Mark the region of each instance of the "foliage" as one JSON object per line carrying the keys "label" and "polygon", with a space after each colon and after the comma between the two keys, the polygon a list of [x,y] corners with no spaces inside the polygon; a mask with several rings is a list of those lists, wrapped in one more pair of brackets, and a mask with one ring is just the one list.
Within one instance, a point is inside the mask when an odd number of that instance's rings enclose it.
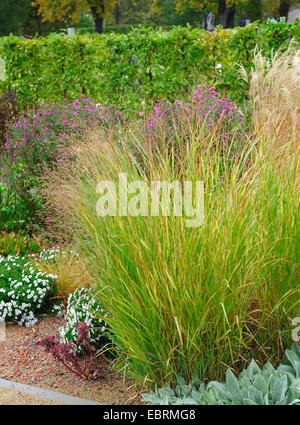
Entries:
{"label": "foliage", "polygon": [[94,20],[96,32],[103,33],[103,22],[113,11],[116,5],[119,4],[119,0],[84,0],[79,2],[75,0],[35,0],[32,4],[38,8],[38,13],[42,16],[44,21],[54,22],[57,21],[62,21],[65,19],[70,19],[72,23],[79,23],[83,12],[90,12]]}
{"label": "foliage", "polygon": [[44,36],[47,34],[61,30],[62,27],[66,28],[71,26],[70,22],[71,21],[67,19],[62,22],[44,22],[41,17],[38,13],[38,8],[31,3],[29,16],[23,29],[23,33],[27,37],[32,37],[38,34]]}
{"label": "foliage", "polygon": [[14,120],[18,117],[19,111],[16,95],[13,91],[11,91],[0,97],[0,150],[5,142],[5,135],[8,129],[9,123]]}
{"label": "foliage", "polygon": [[5,136],[1,160],[1,181],[6,184],[9,191],[15,192],[25,204],[31,215],[33,221],[38,219],[36,214],[42,209],[42,202],[38,190],[40,186],[41,178],[45,176],[49,170],[70,157],[65,152],[65,148],[71,136],[79,135],[89,128],[102,124],[108,126],[120,118],[117,111],[95,105],[90,98],[83,98],[70,103],[65,100],[62,104],[44,104],[40,108],[28,111],[16,121],[10,124]]}
{"label": "foliage", "polygon": [[126,24],[131,25],[144,24],[142,25],[165,23],[163,19],[159,19],[161,18],[150,9],[154,0],[142,0],[144,1],[136,0],[120,0],[116,5],[113,15],[108,22],[114,22],[122,25]]}
{"label": "foliage", "polygon": [[35,236],[24,235],[20,233],[16,233],[12,232],[11,233],[1,232],[0,235],[0,255],[4,256],[17,254],[26,255],[30,253],[38,253],[43,249],[44,245],[43,241],[39,238]]}
{"label": "foliage", "polygon": [[[48,33],[52,31],[56,31],[61,27],[61,23],[56,22],[54,23],[42,23],[40,17],[38,16],[36,7],[32,7],[32,0],[16,0],[12,1],[8,0],[1,0],[0,7],[0,36],[8,35],[12,33],[16,35],[20,35],[25,34],[26,36],[31,35]],[[67,21],[63,23],[67,26]]]}
{"label": "foliage", "polygon": [[40,102],[55,102],[59,99],[69,98],[75,100],[80,92],[103,103],[126,107],[131,110],[139,107],[141,100],[158,101],[165,97],[174,100],[187,91],[198,81],[212,85],[218,89],[227,90],[229,96],[232,100],[243,101],[247,95],[248,85],[235,74],[240,64],[250,70],[254,49],[257,44],[267,56],[272,56],[272,49],[286,48],[290,38],[300,39],[300,24],[276,23],[271,21],[266,24],[253,23],[244,28],[236,28],[232,30],[223,30],[218,28],[212,33],[206,32],[198,28],[184,27],[176,27],[167,32],[161,29],[134,28],[129,34],[105,34],[100,37],[79,35],[71,36],[52,34],[45,38],[21,39],[12,36],[3,38],[0,44],[0,55],[6,58],[6,75],[5,88],[15,90],[20,101],[30,98]]}
{"label": "foliage", "polygon": [[285,355],[289,364],[280,364],[276,370],[269,361],[263,368],[260,368],[253,359],[248,367],[244,369],[238,378],[228,369],[226,375],[226,381],[222,383],[214,381],[206,385],[195,377],[190,385],[180,378],[176,387],[174,390],[168,385],[149,394],[143,394],[142,398],[145,403],[156,405],[289,405],[293,404],[300,405],[300,352],[295,344],[291,350],[286,350]]}
{"label": "foliage", "polygon": [[[241,10],[242,12],[249,11],[250,13],[249,17],[251,17],[251,13],[253,13],[253,9],[258,8],[262,12],[267,13],[273,15],[280,16],[280,12],[282,4],[285,3],[289,7],[298,3],[300,0],[263,0],[255,1],[251,0],[251,2],[244,0],[178,0],[174,0],[178,13],[183,13],[184,10],[189,9],[196,10],[200,10],[208,6],[212,6],[216,15],[222,7],[232,7],[235,11]],[[261,14],[255,17],[257,18],[261,18]],[[160,3],[160,0],[155,0],[156,3]]]}
{"label": "foliage", "polygon": [[242,65],[248,74],[254,68],[253,59],[256,51],[260,50],[263,56],[270,59],[274,56],[275,52],[282,53],[288,46],[293,35],[299,43],[300,27],[299,23],[295,25],[293,34],[290,32],[291,24],[287,24],[284,18],[278,22],[275,20],[268,20],[266,24],[258,26],[256,22],[238,30],[233,30],[232,35],[228,40],[228,47],[231,53],[231,62],[222,63],[221,71],[222,75],[219,82],[219,88],[227,88],[229,97],[233,97],[239,99],[243,98],[246,90],[248,93],[248,86],[244,81],[240,80],[238,84],[233,85],[233,81]]}
{"label": "foliage", "polygon": [[299,0],[262,0],[264,11],[267,12],[272,15],[280,16],[279,13],[282,5],[284,4],[289,7],[290,7],[299,3]]}
{"label": "foliage", "polygon": [[[63,0],[36,0],[32,3],[37,7],[38,7],[39,13],[43,18],[43,20],[53,22],[57,20],[62,22],[65,18],[69,19],[75,24],[79,23],[85,17],[84,21],[87,21],[86,17],[90,15],[93,19],[95,23],[95,27],[96,31],[102,33],[103,31],[103,20],[107,21],[107,20],[111,21],[115,19],[118,24],[122,16],[122,23],[136,24],[142,22],[146,24],[156,22],[156,16],[150,11],[152,0],[97,0],[84,0],[80,2],[73,0],[61,1]],[[100,21],[100,26],[97,25],[97,20]]]}
{"label": "foliage", "polygon": [[7,35],[11,33],[19,34],[22,33],[24,27],[29,16],[30,8],[30,4],[31,0],[14,0],[13,2],[9,0],[1,0],[0,7],[0,36]]}
{"label": "foliage", "polygon": [[[234,16],[236,11],[240,9],[244,10],[247,5],[247,0],[180,0],[175,0],[173,1],[176,11],[180,16],[189,12],[191,13],[202,12],[202,16],[209,11],[213,11],[214,15],[217,16],[217,20],[219,24],[223,25],[224,28],[233,27],[234,25]],[[164,1],[160,0],[154,0],[154,5],[153,7],[159,10],[164,6]]]}
{"label": "foliage", "polygon": [[52,275],[48,275],[34,268],[29,259],[14,255],[15,256],[0,257],[0,316],[6,321],[17,321],[19,325],[32,326],[37,322],[36,314],[42,311],[50,300],[51,295],[55,289],[55,285],[57,277]]}
{"label": "foliage", "polygon": [[[60,338],[63,343],[73,343],[75,352],[81,352],[84,348],[78,342],[78,333],[77,324],[83,322],[87,324],[90,341],[96,348],[100,348],[109,341],[108,327],[106,320],[107,315],[95,296],[92,292],[85,289],[77,289],[74,293],[69,295],[64,325],[60,330]],[[102,316],[101,320],[98,316]]]}
{"label": "foliage", "polygon": [[46,104],[35,110],[31,110],[27,112],[18,120],[10,124],[9,129],[5,136],[5,141],[3,154],[2,173],[4,181],[13,186],[19,178],[26,182],[29,178],[37,179],[41,174],[51,167],[53,161],[60,162],[65,158],[64,154],[59,150],[63,140],[68,140],[71,134],[82,132],[84,128],[91,126],[96,123],[97,112],[95,104],[91,103],[91,99],[82,98],[82,100],[71,103],[65,102],[58,105],[50,105]]}
{"label": "foliage", "polygon": [[1,91],[1,82],[4,81],[5,81],[5,63],[4,59],[0,58],[0,93]]}
{"label": "foliage", "polygon": [[21,197],[11,190],[9,190],[5,184],[0,181],[0,231],[12,232],[11,231],[17,232],[21,230],[27,229],[31,221],[30,212],[27,208],[26,204]]}
{"label": "foliage", "polygon": [[188,23],[197,26],[201,26],[201,21],[206,12],[211,11],[211,7],[206,5],[206,6],[200,9],[195,9],[187,7],[182,9],[178,11],[174,0],[154,0],[152,3],[152,11],[165,20],[168,25],[185,25]]}
{"label": "foliage", "polygon": [[85,323],[77,323],[76,328],[78,335],[76,340],[76,344],[85,348],[81,353],[83,358],[81,361],[74,352],[74,345],[72,342],[64,343],[59,342],[54,336],[48,335],[43,338],[39,341],[36,344],[45,348],[45,352],[50,354],[61,363],[69,370],[81,378],[89,380],[96,378],[100,370],[92,371],[94,356],[93,358],[94,347],[91,343],[89,336],[89,326]]}
{"label": "foliage", "polygon": [[193,93],[192,97],[186,101],[182,102],[177,100],[172,103],[165,99],[156,105],[150,113],[146,115],[143,123],[143,127],[141,131],[145,139],[143,142],[147,144],[157,145],[164,145],[175,148],[180,147],[182,142],[182,137],[189,124],[196,128],[204,128],[206,132],[213,133],[218,141],[218,148],[221,150],[230,150],[233,155],[241,151],[246,124],[243,112],[232,102],[227,97],[222,97],[215,91],[213,87],[198,85]]}
{"label": "foliage", "polygon": [[88,12],[92,8],[96,8],[99,15],[103,17],[110,13],[114,10],[115,6],[118,2],[118,0],[107,1],[105,0],[87,0],[79,2],[74,0],[69,0],[65,1],[59,0],[36,0],[32,3],[39,8],[39,13],[43,16],[44,20],[49,20],[50,22],[61,21],[68,17],[75,23],[80,22],[81,12],[83,11]]}
{"label": "foliage", "polygon": [[245,7],[240,8],[236,11],[236,15],[237,13],[241,19],[248,19],[252,22],[262,19],[263,13],[263,7],[262,0],[246,0],[243,6]]}

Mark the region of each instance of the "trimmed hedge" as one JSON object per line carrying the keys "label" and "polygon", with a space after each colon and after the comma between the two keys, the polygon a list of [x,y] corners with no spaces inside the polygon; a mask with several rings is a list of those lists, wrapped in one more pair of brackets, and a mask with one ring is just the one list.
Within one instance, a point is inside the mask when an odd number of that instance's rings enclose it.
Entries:
{"label": "trimmed hedge", "polygon": [[134,107],[144,99],[159,99],[165,97],[173,100],[196,83],[204,83],[213,85],[218,89],[226,89],[233,100],[243,100],[247,91],[246,83],[237,80],[238,63],[250,68],[253,51],[257,44],[269,56],[274,49],[285,48],[292,37],[300,41],[300,23],[292,24],[270,20],[265,24],[253,23],[245,27],[226,30],[218,27],[212,34],[196,27],[175,27],[169,31],[141,27],[135,28],[128,34],[80,35],[68,36],[64,34],[51,34],[44,38],[23,39],[12,35],[0,39],[0,57],[6,58],[6,81],[0,84],[4,90],[14,90],[20,99],[34,102],[55,101],[63,98],[74,99],[81,93],[98,101],[121,106],[130,104]]}

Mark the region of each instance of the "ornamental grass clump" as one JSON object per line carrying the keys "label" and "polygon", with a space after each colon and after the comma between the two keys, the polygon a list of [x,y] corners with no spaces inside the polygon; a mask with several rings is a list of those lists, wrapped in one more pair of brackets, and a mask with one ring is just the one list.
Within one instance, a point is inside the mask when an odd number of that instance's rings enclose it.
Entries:
{"label": "ornamental grass clump", "polygon": [[[300,315],[300,283],[298,266],[299,214],[299,149],[292,135],[283,148],[272,149],[279,141],[263,127],[253,134],[247,134],[240,146],[233,133],[228,150],[223,148],[223,121],[216,123],[212,132],[207,130],[207,120],[195,120],[193,114],[186,113],[175,117],[182,120],[178,126],[176,142],[167,143],[169,135],[163,119],[155,133],[155,143],[140,132],[140,127],[136,122],[121,130],[117,143],[114,135],[104,134],[101,129],[77,145],[76,160],[52,174],[47,189],[49,204],[63,226],[71,227],[84,255],[101,304],[108,313],[107,319],[120,359],[126,362],[126,370],[139,380],[150,385],[175,384],[179,375],[189,383],[195,374],[202,380],[223,380],[227,367],[237,374],[255,358],[259,366],[270,360],[275,366],[280,360],[285,348],[291,345],[291,319]],[[186,227],[186,215],[181,216],[174,213],[175,200],[173,191],[170,196],[170,214],[164,214],[161,207],[154,217],[149,213],[137,214],[116,214],[97,215],[96,207],[102,194],[97,192],[99,182],[108,181],[118,185],[120,173],[126,174],[129,183],[139,181],[148,188],[151,182],[191,182],[195,186],[198,181],[204,182],[204,223],[198,226]],[[137,202],[139,191],[129,191],[127,186],[128,202]],[[281,154],[294,147],[288,161],[281,161]],[[116,191],[117,207],[123,192]],[[231,155],[237,148],[238,154]]]}
{"label": "ornamental grass clump", "polygon": [[4,257],[0,256],[0,317],[7,321],[16,321],[19,325],[32,326],[37,322],[37,314],[48,308],[51,303],[51,297],[54,295],[57,276],[44,273],[34,268],[29,259],[15,255]]}
{"label": "ornamental grass clump", "polygon": [[[49,201],[54,204],[63,226],[71,227],[88,262],[92,282],[95,282],[99,302],[109,314],[106,320],[111,330],[112,340],[134,377],[149,384],[169,382],[174,383],[180,373],[188,382],[195,373],[202,379],[221,379],[229,366],[238,373],[254,356],[261,363],[267,360],[279,361],[283,350],[290,340],[290,321],[299,311],[300,293],[296,253],[299,216],[298,182],[296,178],[298,153],[279,169],[274,156],[255,151],[255,142],[234,162],[227,161],[227,157],[215,148],[215,137],[211,138],[202,132],[207,149],[199,149],[199,136],[194,139],[192,130],[182,141],[182,148],[177,155],[175,150],[157,149],[139,144],[138,135],[132,131],[123,133],[119,144],[102,138],[102,134],[84,141],[77,149],[77,161],[53,173],[48,192]],[[130,182],[138,180],[147,184],[151,181],[205,181],[204,223],[198,227],[185,227],[185,218],[173,215],[145,216],[118,215],[101,217],[95,211],[100,195],[95,191],[99,182],[108,180],[118,184],[119,173],[126,173]]]}
{"label": "ornamental grass clump", "polygon": [[53,274],[58,276],[56,288],[56,295],[66,302],[70,294],[80,288],[88,288],[90,285],[90,280],[86,266],[82,258],[75,252],[71,249],[66,247],[61,249],[57,248],[44,249],[39,256],[36,256],[33,260],[34,265],[40,270],[46,273]]}

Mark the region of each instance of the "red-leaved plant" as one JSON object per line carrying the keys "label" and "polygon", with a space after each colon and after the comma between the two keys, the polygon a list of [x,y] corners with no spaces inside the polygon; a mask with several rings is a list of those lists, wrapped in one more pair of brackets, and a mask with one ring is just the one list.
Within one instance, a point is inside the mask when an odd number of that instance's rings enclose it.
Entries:
{"label": "red-leaved plant", "polygon": [[92,371],[92,366],[93,364],[95,347],[90,342],[90,338],[87,323],[77,323],[76,327],[78,332],[78,337],[76,343],[83,348],[79,357],[75,352],[73,342],[69,341],[68,343],[60,343],[55,336],[51,335],[46,336],[35,344],[44,347],[46,353],[52,354],[55,359],[59,361],[69,370],[81,378],[91,380],[97,377],[100,370]]}

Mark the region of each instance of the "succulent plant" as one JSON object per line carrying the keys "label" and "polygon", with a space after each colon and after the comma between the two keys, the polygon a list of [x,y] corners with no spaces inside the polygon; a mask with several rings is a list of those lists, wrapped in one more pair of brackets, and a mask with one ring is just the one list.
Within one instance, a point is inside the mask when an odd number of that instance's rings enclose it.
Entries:
{"label": "succulent plant", "polygon": [[282,362],[276,370],[269,361],[261,369],[253,359],[248,367],[242,371],[237,378],[230,369],[227,370],[225,382],[212,381],[206,385],[195,377],[189,385],[180,377],[177,385],[173,390],[168,383],[164,388],[156,389],[148,394],[143,394],[143,401],[153,405],[245,405],[291,405],[295,404],[300,405],[300,352],[295,343],[291,350],[286,351]]}

